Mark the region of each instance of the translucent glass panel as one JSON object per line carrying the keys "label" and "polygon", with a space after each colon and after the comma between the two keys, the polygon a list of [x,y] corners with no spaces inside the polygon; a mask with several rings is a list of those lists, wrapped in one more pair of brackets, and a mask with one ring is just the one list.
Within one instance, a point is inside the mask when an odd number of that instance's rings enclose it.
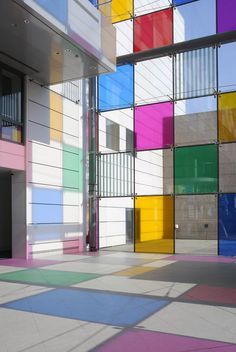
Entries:
{"label": "translucent glass panel", "polygon": [[177,196],[175,199],[175,223],[176,253],[186,253],[217,254],[217,197],[214,195],[189,195],[187,196]]}
{"label": "translucent glass panel", "polygon": [[123,245],[132,242],[133,228],[133,218],[132,216],[134,200],[128,197],[126,198],[111,198],[101,199],[99,202],[99,248],[118,245]]}
{"label": "translucent glass panel", "polygon": [[236,29],[236,19],[235,15],[236,11],[236,4],[235,0],[217,0],[218,8],[218,32],[224,32],[231,31]]}
{"label": "translucent glass panel", "polygon": [[113,23],[129,19],[133,16],[133,0],[112,0],[112,21]]}
{"label": "translucent glass panel", "polygon": [[134,18],[134,51],[136,52],[150,49],[168,45],[171,45],[173,41],[172,32],[173,23],[172,22],[172,8],[164,10]]}
{"label": "translucent glass panel", "polygon": [[133,157],[131,153],[115,153],[111,154],[98,154],[98,165],[99,181],[98,188],[99,196],[103,197],[128,196],[133,194],[133,184],[134,180],[133,173]]}
{"label": "translucent glass panel", "polygon": [[137,150],[144,150],[161,148],[170,147],[173,143],[173,103],[166,102],[168,103],[153,104],[151,105],[140,106],[135,108],[135,142]]}
{"label": "translucent glass panel", "polygon": [[[107,112],[103,112],[99,114],[99,151],[107,153],[117,151],[123,151],[132,150],[133,146],[133,109],[123,109],[121,110],[115,110]],[[107,125],[108,121],[113,122],[118,125],[119,129],[119,133],[113,133],[112,129],[109,130]],[[114,149],[113,144],[118,141],[119,149]],[[119,141],[117,138],[119,135]],[[108,145],[108,139],[110,143]],[[115,132],[117,132],[115,128]]]}
{"label": "translucent glass panel", "polygon": [[232,143],[228,144],[223,144],[219,146],[219,186],[220,192],[225,192],[223,193],[232,192],[236,192],[236,143]]}
{"label": "translucent glass panel", "polygon": [[173,96],[173,88],[172,65],[172,58],[168,57],[162,57],[164,58],[159,58],[141,62],[138,62],[135,66],[135,103],[139,105],[154,103],[171,100]]}
{"label": "translucent glass panel", "polygon": [[170,196],[152,196],[147,197],[135,197],[135,252],[142,252],[173,253],[174,249],[173,222],[173,198]]}
{"label": "translucent glass panel", "polygon": [[129,107],[133,105],[133,65],[126,65],[118,66],[116,72],[111,74],[103,75],[99,77],[99,110],[102,111]]}
{"label": "translucent glass panel", "polygon": [[125,21],[123,21],[115,24],[116,32],[116,40],[117,56],[120,56],[132,53],[133,51],[133,21],[129,20]]}
{"label": "translucent glass panel", "polygon": [[135,194],[140,195],[156,195],[171,194],[173,191],[173,151],[169,149],[164,150],[148,151],[138,152],[135,161]]}
{"label": "translucent glass panel", "polygon": [[236,93],[230,93],[226,94],[222,94],[219,98],[218,100],[219,108],[219,140],[222,141],[226,142],[231,141],[235,141],[236,139]]}
{"label": "translucent glass panel", "polygon": [[219,255],[236,255],[236,194],[234,193],[232,194],[221,194],[219,197]]}
{"label": "translucent glass panel", "polygon": [[218,179],[217,174],[217,145],[210,145],[207,146],[182,147],[175,150],[175,192],[178,194],[201,193],[210,193],[217,192],[217,183]]}
{"label": "translucent glass panel", "polygon": [[199,0],[176,8],[174,11],[174,43],[190,40],[207,36],[212,35],[216,33],[216,15],[215,0]]}
{"label": "translucent glass panel", "polygon": [[175,146],[188,145],[214,143],[217,139],[217,99],[213,96],[208,97],[198,98],[178,101],[174,104],[175,112]]}
{"label": "translucent glass panel", "polygon": [[155,1],[155,2],[152,0],[134,0],[134,15],[137,16],[144,15],[144,14],[153,12],[164,9],[165,8],[170,6],[171,5],[169,0],[163,0]]}
{"label": "translucent glass panel", "polygon": [[181,99],[200,96],[205,95],[213,94],[216,89],[216,50],[211,47],[195,50],[189,51],[177,54],[176,53],[175,60],[175,99]]}
{"label": "translucent glass panel", "polygon": [[236,42],[233,43],[225,44],[221,46],[218,50],[218,63],[219,87],[218,87],[221,92],[227,92],[236,90],[236,70],[234,69],[236,60]]}

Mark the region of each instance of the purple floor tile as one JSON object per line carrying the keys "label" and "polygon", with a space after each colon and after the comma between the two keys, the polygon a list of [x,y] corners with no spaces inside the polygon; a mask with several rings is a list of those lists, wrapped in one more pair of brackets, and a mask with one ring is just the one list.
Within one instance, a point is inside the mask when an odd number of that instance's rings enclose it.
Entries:
{"label": "purple floor tile", "polygon": [[163,333],[146,331],[142,330],[137,330],[133,329],[126,332],[112,339],[107,343],[100,347],[95,350],[101,352],[118,352],[122,351],[124,352],[128,351],[143,352],[177,352],[196,351],[207,352],[211,351],[224,352],[236,352],[236,345],[232,344],[208,340],[194,338],[182,336]]}
{"label": "purple floor tile", "polygon": [[185,255],[175,255],[164,258],[167,260],[184,261],[207,262],[224,263],[231,263],[236,262],[236,259],[231,257],[212,256],[203,256]]}
{"label": "purple floor tile", "polygon": [[18,267],[29,268],[42,267],[60,263],[63,263],[63,261],[50,260],[36,259],[27,259],[29,260],[18,258],[20,259],[6,259],[0,260],[0,267],[1,265],[6,266],[11,266]]}

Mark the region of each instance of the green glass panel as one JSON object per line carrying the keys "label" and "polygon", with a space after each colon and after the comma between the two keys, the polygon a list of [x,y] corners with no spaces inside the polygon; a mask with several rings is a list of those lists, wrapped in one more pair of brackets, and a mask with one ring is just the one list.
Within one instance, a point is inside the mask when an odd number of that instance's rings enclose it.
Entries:
{"label": "green glass panel", "polygon": [[175,151],[175,192],[178,194],[205,193],[212,193],[217,192],[218,180],[217,173],[218,169],[217,160],[217,145],[208,145],[206,146],[200,146],[177,148]]}

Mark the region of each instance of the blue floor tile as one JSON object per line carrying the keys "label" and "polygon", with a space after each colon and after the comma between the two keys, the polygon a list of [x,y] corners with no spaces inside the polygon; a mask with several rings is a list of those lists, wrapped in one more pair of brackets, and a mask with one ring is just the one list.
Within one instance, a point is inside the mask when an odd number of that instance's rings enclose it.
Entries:
{"label": "blue floor tile", "polygon": [[72,289],[57,289],[52,291],[47,292],[8,303],[1,305],[1,307],[13,309],[22,311],[31,312],[72,319],[76,319],[98,323],[125,327],[136,324],[168,304],[168,301],[157,299],[138,297],[133,295],[127,295],[97,292],[86,290],[81,291]]}

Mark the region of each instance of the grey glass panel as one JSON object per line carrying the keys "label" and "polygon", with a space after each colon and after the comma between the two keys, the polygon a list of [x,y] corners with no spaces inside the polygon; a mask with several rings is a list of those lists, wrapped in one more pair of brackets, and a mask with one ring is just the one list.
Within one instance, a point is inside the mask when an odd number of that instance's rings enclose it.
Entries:
{"label": "grey glass panel", "polygon": [[[126,198],[111,198],[101,199],[99,202],[99,244],[100,248],[105,247],[119,245],[125,245],[129,244],[133,242],[133,199],[128,197]],[[128,248],[133,252],[133,244]]]}
{"label": "grey glass panel", "polygon": [[185,145],[189,145],[211,143],[215,142],[217,139],[217,99],[212,96],[211,97],[207,97],[192,99],[177,101],[175,105],[175,146]]}
{"label": "grey glass panel", "polygon": [[200,96],[213,94],[216,89],[216,49],[210,47],[184,52],[175,55],[175,71],[174,75],[175,79],[175,99],[182,99]]}
{"label": "grey glass panel", "polygon": [[214,195],[198,195],[192,196],[176,196],[175,203],[175,219],[176,253],[182,253],[217,254],[217,197]]}
{"label": "grey glass panel", "polygon": [[120,135],[119,125],[116,123],[107,119],[106,122],[106,147],[115,151],[119,151],[119,147]]}
{"label": "grey glass panel", "polygon": [[99,192],[99,196],[102,197],[128,196],[133,194],[133,157],[131,153],[115,153],[113,154],[102,154],[98,155],[98,160],[99,178],[98,182]]}
{"label": "grey glass panel", "polygon": [[137,152],[137,156],[135,160],[135,193],[138,195],[156,195],[171,194],[173,191],[173,152],[169,148],[164,150],[149,151]]}
{"label": "grey glass panel", "polygon": [[216,17],[215,0],[200,0],[175,8],[174,13],[174,41],[175,43],[194,39],[215,34],[216,32]]}
{"label": "grey glass panel", "polygon": [[228,144],[224,144],[220,145],[219,150],[219,187],[220,191],[225,193],[232,192],[236,192],[236,143],[232,143]]}
{"label": "grey glass panel", "polygon": [[236,56],[236,42],[233,43],[225,44],[221,46],[218,50],[219,83],[219,85],[218,89],[222,92],[232,91],[236,90],[236,72],[235,68]]}

